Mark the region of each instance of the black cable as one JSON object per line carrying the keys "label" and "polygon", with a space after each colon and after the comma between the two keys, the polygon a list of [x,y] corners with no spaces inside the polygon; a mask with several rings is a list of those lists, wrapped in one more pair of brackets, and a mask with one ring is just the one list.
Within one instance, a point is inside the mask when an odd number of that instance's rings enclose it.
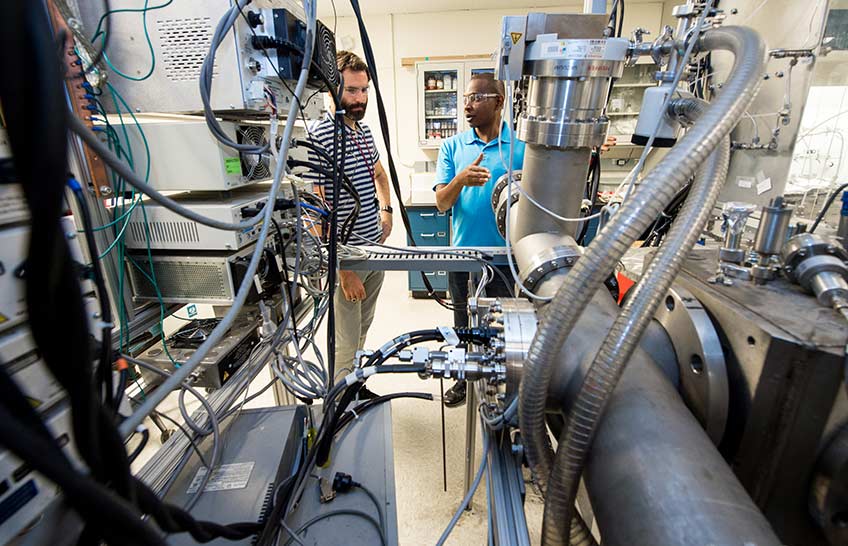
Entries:
{"label": "black cable", "polygon": [[[5,118],[17,176],[30,209],[31,221],[25,287],[30,329],[47,367],[67,392],[72,408],[72,426],[78,451],[91,470],[93,479],[112,485],[121,496],[132,497],[130,474],[122,439],[116,433],[113,413],[102,406],[93,379],[87,314],[84,307],[75,264],[59,222],[64,210],[64,189],[67,178],[67,134],[63,112],[67,111],[66,92],[59,61],[43,4],[35,2],[3,2],[0,14],[0,40],[6,69],[31,75],[27,78],[3,78],[0,82],[0,101],[4,106]],[[33,135],[37,135],[39,146],[33,146]]]}
{"label": "black cable", "polygon": [[88,477],[81,474],[73,467],[42,421],[11,380],[4,369],[0,368],[0,443],[43,475],[61,487],[69,503],[90,525],[95,522],[100,535],[111,543],[120,544],[164,544],[154,529],[141,520],[141,516],[131,505]]}
{"label": "black cable", "polygon": [[165,413],[156,411],[152,414],[168,421],[172,424],[185,436],[193,450],[197,455],[204,467],[209,468],[209,465],[199,448],[193,435],[177,421]]}
{"label": "black cable", "polygon": [[[81,475],[67,461],[55,442],[24,427],[16,417],[7,415],[8,400],[4,399],[0,427],[0,442],[63,489],[70,502],[86,521],[85,540],[101,538],[112,544],[163,544],[159,533],[141,519],[144,513],[152,514],[161,528],[169,532],[189,531],[203,541],[218,536],[249,536],[243,526],[226,527],[207,522],[196,522],[178,508],[167,505],[130,474],[129,461],[111,409],[102,405],[93,379],[87,320],[76,268],[59,221],[64,211],[64,189],[67,178],[67,98],[62,73],[42,2],[4,2],[0,4],[0,41],[6,68],[30,77],[0,79],[0,94],[17,176],[30,210],[31,222],[25,286],[30,328],[46,366],[66,391],[71,405],[73,440],[91,475]],[[38,147],[33,145],[32,135],[38,135]]]}
{"label": "black cable", "polygon": [[355,408],[347,411],[341,415],[336,425],[335,434],[337,434],[348,424],[355,419],[360,417],[369,410],[376,406],[391,400],[402,398],[411,398],[432,401],[434,396],[430,393],[416,392],[399,392],[380,396],[366,401]]}
{"label": "black cable", "polygon": [[86,244],[89,255],[92,261],[91,268],[96,289],[102,322],[100,348],[100,359],[97,369],[98,383],[103,385],[105,400],[116,413],[121,399],[115,400],[114,395],[112,377],[112,334],[112,324],[111,307],[99,258],[100,253],[94,238],[93,224],[89,207],[80,184],[75,178],[71,177],[68,182],[77,201],[79,207]]}
{"label": "black cable", "polygon": [[[295,301],[295,284],[298,280],[290,281],[288,265],[285,252],[288,242],[284,239],[278,221],[272,217],[272,222],[278,237],[281,249],[284,287],[281,290],[289,292],[283,296],[288,303],[289,311],[292,317],[296,317]],[[292,329],[292,338],[295,343],[298,343],[296,324]],[[301,250],[296,248],[295,253]]]}
{"label": "black cable", "polygon": [[607,25],[607,31],[605,31],[605,35],[615,36],[616,32],[616,27],[618,12],[618,8],[619,0],[613,0]]}
{"label": "black cable", "polygon": [[[343,244],[347,244],[350,238],[357,219],[361,211],[361,204],[360,195],[346,173],[342,172],[341,179],[345,188],[354,201],[354,209],[346,218],[339,230]],[[332,179],[332,173],[325,167],[312,162],[294,159],[287,159],[287,165],[292,168],[299,167],[309,168],[312,171],[329,179]]]}
{"label": "black cable", "polygon": [[[337,272],[338,214],[341,178],[338,173],[344,171],[344,164],[339,169],[339,148],[341,148],[341,158],[345,158],[345,141],[346,135],[342,110],[337,109],[334,116],[332,165],[332,186],[333,192],[330,215],[328,241],[329,245],[328,252],[328,292],[327,339],[328,377],[329,385],[332,386],[335,380],[335,349],[336,345],[335,332],[335,296]],[[339,143],[338,131],[342,131]],[[341,78],[343,86],[343,76]]]}
{"label": "black cable", "polygon": [[130,462],[134,462],[135,460],[146,446],[148,442],[150,435],[148,428],[144,428],[141,432],[141,438],[140,442],[132,452],[128,456]]}
{"label": "black cable", "polygon": [[820,223],[823,219],[828,210],[832,204],[841,192],[848,188],[848,183],[844,183],[838,187],[831,193],[815,220],[809,231],[811,233],[815,232],[816,229]]}
{"label": "black cable", "polygon": [[[601,167],[599,154],[597,150],[593,150],[590,159],[589,175],[587,183],[587,197],[590,201],[589,209],[587,216],[592,214],[597,203],[601,172]],[[584,240],[588,231],[590,220],[582,221],[581,229],[576,239],[577,245],[584,246]]]}
{"label": "black cable", "polygon": [[[379,366],[392,357],[399,351],[411,345],[427,341],[444,341],[444,337],[440,331],[436,329],[412,332],[396,337],[390,347],[384,351],[382,347],[370,355],[363,368]],[[346,388],[328,425],[330,430],[334,431],[337,429],[340,416],[352,402],[364,385],[363,383],[356,383]],[[334,435],[328,434],[314,443],[317,449],[317,464],[322,467],[328,460]]]}
{"label": "black cable", "polygon": [[[403,202],[402,193],[398,176],[391,150],[391,141],[387,113],[380,89],[376,67],[378,66],[375,59],[371,43],[364,22],[358,0],[349,0],[356,17],[362,45],[367,65],[373,68],[371,75],[377,101],[381,132],[386,149],[390,179],[397,199],[398,207],[405,228],[408,233],[413,233],[406,208]],[[454,309],[435,293],[435,290],[423,270],[420,274],[428,295],[449,311]],[[416,246],[415,240],[411,240],[412,246]]]}
{"label": "black cable", "polygon": [[620,13],[618,22],[618,26],[616,36],[621,38],[622,34],[625,11],[624,0],[616,0],[620,7]]}
{"label": "black cable", "polygon": [[[275,65],[266,51],[262,48],[262,53],[277,75],[279,80],[291,95],[299,104],[299,112],[307,133],[311,138],[311,135],[304,111],[304,104],[295,94],[293,90],[289,85],[279,69],[279,65]],[[242,18],[247,22],[247,26],[254,38],[258,36],[253,27],[249,22],[240,4],[237,4]],[[330,86],[327,91],[330,93],[335,105],[340,105],[338,93]],[[321,90],[317,90],[305,101],[307,105],[314,95]],[[316,46],[320,43],[316,35]]]}

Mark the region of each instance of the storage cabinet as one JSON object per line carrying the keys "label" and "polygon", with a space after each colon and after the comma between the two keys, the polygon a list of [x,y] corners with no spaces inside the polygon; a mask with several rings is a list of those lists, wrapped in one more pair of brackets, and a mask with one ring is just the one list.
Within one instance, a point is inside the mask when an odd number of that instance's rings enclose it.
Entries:
{"label": "storage cabinet", "polygon": [[625,67],[622,77],[616,82],[611,92],[607,114],[610,119],[609,135],[616,136],[619,144],[630,144],[632,135],[635,129],[645,89],[658,85],[652,76],[657,67],[650,64],[636,64],[635,66]]}
{"label": "storage cabinet", "polygon": [[[421,246],[450,246],[450,215],[446,212],[439,212],[435,206],[408,206],[407,210],[410,222],[411,232],[408,236],[408,242]],[[446,271],[426,271],[425,274],[436,292],[443,296],[448,290],[448,276]],[[419,272],[409,272],[409,290],[415,298],[428,298],[425,285]]]}
{"label": "storage cabinet", "polygon": [[467,61],[451,63],[440,63],[422,62],[416,64],[418,96],[418,134],[420,148],[438,148],[443,140],[468,129],[463,112],[463,94],[468,81],[473,74],[485,72],[494,73],[494,64],[489,61]]}

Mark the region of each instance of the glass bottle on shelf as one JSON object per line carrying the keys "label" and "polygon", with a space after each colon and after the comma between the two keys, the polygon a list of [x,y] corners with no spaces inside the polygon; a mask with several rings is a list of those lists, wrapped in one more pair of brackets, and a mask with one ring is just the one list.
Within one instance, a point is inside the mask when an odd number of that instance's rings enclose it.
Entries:
{"label": "glass bottle on shelf", "polygon": [[431,75],[427,77],[426,89],[431,90],[436,88],[436,81],[435,76]]}

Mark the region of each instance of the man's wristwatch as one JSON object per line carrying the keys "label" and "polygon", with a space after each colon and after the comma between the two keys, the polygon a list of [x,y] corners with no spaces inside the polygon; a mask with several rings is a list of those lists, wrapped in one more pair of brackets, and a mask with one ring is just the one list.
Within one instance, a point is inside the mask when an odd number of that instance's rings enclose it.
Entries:
{"label": "man's wristwatch", "polygon": [[390,214],[394,213],[393,212],[393,209],[390,204],[385,206],[381,206],[379,210],[382,212],[387,212]]}

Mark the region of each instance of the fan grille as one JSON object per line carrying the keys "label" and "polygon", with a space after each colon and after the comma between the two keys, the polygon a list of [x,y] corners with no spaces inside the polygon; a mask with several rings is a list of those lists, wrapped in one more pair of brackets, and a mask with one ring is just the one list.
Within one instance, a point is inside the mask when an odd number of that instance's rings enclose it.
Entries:
{"label": "fan grille", "polygon": [[336,49],[335,38],[331,30],[319,22],[318,35],[318,53],[322,70],[333,87],[338,87],[340,80],[336,62]]}
{"label": "fan grille", "polygon": [[[242,174],[250,181],[271,178],[270,161],[267,154],[260,155],[254,154],[240,153],[242,168]],[[268,143],[266,132],[263,127],[255,126],[243,126],[238,129],[238,139],[239,143],[261,146]]]}

